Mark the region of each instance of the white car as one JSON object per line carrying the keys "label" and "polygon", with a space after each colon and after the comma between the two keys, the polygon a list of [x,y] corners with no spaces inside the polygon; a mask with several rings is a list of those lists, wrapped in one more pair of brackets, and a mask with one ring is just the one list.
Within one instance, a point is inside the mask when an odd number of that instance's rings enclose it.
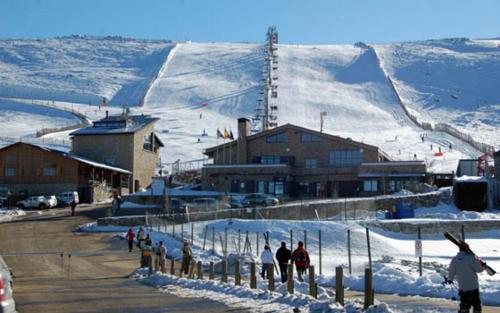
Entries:
{"label": "white car", "polygon": [[52,195],[53,196],[33,196],[21,201],[17,202],[16,206],[22,209],[27,208],[33,208],[46,209],[51,208],[57,206],[57,201],[56,196]]}
{"label": "white car", "polygon": [[15,305],[12,288],[12,279],[11,275],[10,270],[7,266],[3,260],[0,255],[0,313],[16,313]]}
{"label": "white car", "polygon": [[75,191],[70,191],[72,192],[67,192],[59,193],[57,196],[57,200],[60,205],[68,205],[74,200],[78,205],[79,201],[79,196],[77,192]]}

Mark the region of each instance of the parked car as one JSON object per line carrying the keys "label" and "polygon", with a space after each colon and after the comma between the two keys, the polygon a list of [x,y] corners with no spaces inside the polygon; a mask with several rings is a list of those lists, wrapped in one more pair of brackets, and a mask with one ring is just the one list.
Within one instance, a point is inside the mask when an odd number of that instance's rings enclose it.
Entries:
{"label": "parked car", "polygon": [[79,197],[78,192],[74,191],[69,191],[71,192],[63,192],[58,194],[57,196],[57,200],[58,204],[63,206],[67,206],[74,200],[78,205],[79,201]]}
{"label": "parked car", "polygon": [[0,187],[0,207],[4,207],[8,205],[8,200],[11,195],[10,191],[9,189],[4,187]]}
{"label": "parked car", "polygon": [[170,208],[172,213],[186,213],[188,210],[188,206],[186,202],[180,199],[176,198],[170,198],[169,201],[169,208]]}
{"label": "parked car", "polygon": [[21,201],[17,202],[16,206],[22,209],[27,208],[34,208],[45,209],[55,207],[57,204],[57,200],[55,195],[50,195],[52,196],[33,196]]}
{"label": "parked car", "polygon": [[13,296],[13,283],[12,276],[10,270],[7,266],[3,260],[0,255],[0,313],[16,313],[15,306],[15,302]]}
{"label": "parked car", "polygon": [[213,211],[218,210],[229,209],[231,208],[229,204],[229,203],[222,202],[217,200],[218,199],[210,198],[199,198],[192,201],[190,207],[198,211]]}
{"label": "parked car", "polygon": [[247,201],[248,201],[250,206],[266,206],[275,205],[279,204],[279,200],[276,198],[266,194],[262,193],[252,193],[254,194],[249,194],[245,197]]}
{"label": "parked car", "polygon": [[233,208],[244,208],[249,206],[250,204],[250,202],[243,196],[238,197],[236,196],[231,196],[229,199],[229,203],[232,209]]}

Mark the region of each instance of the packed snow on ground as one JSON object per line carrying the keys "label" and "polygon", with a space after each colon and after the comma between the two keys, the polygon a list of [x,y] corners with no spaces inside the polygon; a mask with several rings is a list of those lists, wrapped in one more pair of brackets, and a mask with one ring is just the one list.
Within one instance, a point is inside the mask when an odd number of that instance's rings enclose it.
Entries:
{"label": "packed snow on ground", "polygon": [[[318,296],[317,300],[308,295],[308,284],[295,280],[295,294],[288,294],[286,284],[277,283],[275,292],[267,291],[267,282],[258,280],[257,289],[250,289],[249,282],[243,281],[241,286],[235,286],[233,278],[229,277],[227,283],[206,280],[202,281],[175,277],[155,272],[151,277],[147,277],[147,269],[138,269],[131,276],[146,284],[160,289],[160,291],[184,297],[205,297],[225,304],[230,307],[241,308],[255,312],[295,312],[294,309],[298,309],[302,312],[360,312],[363,307],[363,300],[358,298],[353,300],[347,300],[344,307],[335,302],[334,293],[318,286]],[[365,312],[381,313],[386,312],[393,312],[388,305],[377,301],[374,306],[369,307]]]}
{"label": "packed snow on ground", "polygon": [[500,210],[489,209],[482,212],[466,211],[462,211],[452,204],[439,203],[436,207],[422,207],[414,209],[415,218],[435,219],[448,220],[496,220],[500,219]]}
{"label": "packed snow on ground", "polygon": [[0,125],[3,125],[0,129],[0,137],[13,137],[34,136],[37,130],[41,130],[43,128],[51,128],[62,127],[79,123],[79,120],[72,114],[62,111],[30,104],[17,102],[12,100],[0,98]]}
{"label": "packed snow on ground", "polygon": [[27,214],[26,213],[24,210],[18,209],[0,209],[0,223],[3,222],[7,222],[12,220],[19,216],[23,216]]}
{"label": "packed snow on ground", "polygon": [[[319,277],[320,284],[324,286],[334,286],[335,266],[343,266],[345,275],[345,287],[357,290],[363,290],[363,277],[368,258],[365,229],[356,222],[308,221],[259,220],[218,220],[220,221],[194,223],[194,242],[193,255],[196,260],[201,260],[206,268],[210,261],[218,262],[223,259],[222,245],[225,229],[228,229],[228,252],[231,257],[229,263],[230,269],[238,250],[238,229],[241,235],[241,249],[243,249],[247,230],[253,253],[242,254],[246,260],[259,258],[255,255],[256,243],[256,234],[259,233],[260,241],[259,249],[262,249],[264,244],[263,233],[269,231],[271,248],[275,251],[283,240],[289,247],[290,239],[290,231],[292,229],[294,246],[306,237],[303,230],[307,230],[307,248],[310,254],[312,264],[316,266],[316,272],[319,273],[319,229],[322,233],[322,273]],[[386,232],[375,228],[370,231],[371,251],[373,262],[374,284],[375,292],[408,295],[416,295],[440,298],[449,298],[454,291],[441,284],[451,258],[458,252],[456,246],[443,238],[441,234],[423,234],[423,277],[418,276],[418,259],[414,253],[414,244],[415,236]],[[500,230],[478,233],[467,233],[467,240],[473,250],[494,268],[500,268],[499,252],[500,240]],[[482,302],[487,305],[500,305],[500,279],[497,275],[492,277],[484,273],[479,274]],[[182,255],[182,241],[172,239],[172,227],[168,226],[167,233],[152,231],[148,232],[156,244],[161,239],[166,243],[169,256],[180,259]],[[352,275],[348,274],[347,229],[351,230]],[[190,240],[190,224],[185,224],[183,239]],[[215,245],[216,253],[212,255],[212,232],[215,232]],[[180,226],[176,225],[176,237],[180,237]],[[94,232],[100,229],[96,226],[86,226]],[[242,265],[242,273],[248,272],[248,265]],[[205,250],[202,249],[206,235]],[[124,231],[124,227],[115,230]],[[108,232],[111,226],[107,226]],[[139,230],[135,226],[134,231]]]}

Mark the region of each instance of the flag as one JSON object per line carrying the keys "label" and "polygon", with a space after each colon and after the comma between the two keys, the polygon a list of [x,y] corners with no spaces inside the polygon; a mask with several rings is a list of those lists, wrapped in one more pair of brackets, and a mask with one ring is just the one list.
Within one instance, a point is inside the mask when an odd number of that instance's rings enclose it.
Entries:
{"label": "flag", "polygon": [[230,129],[230,134],[229,138],[232,140],[234,140],[234,137],[232,132]]}
{"label": "flag", "polygon": [[224,137],[222,137],[226,139],[230,138],[230,136],[229,132],[225,129],[224,130]]}
{"label": "flag", "polygon": [[224,138],[223,134],[221,133],[219,129],[217,129],[217,138]]}

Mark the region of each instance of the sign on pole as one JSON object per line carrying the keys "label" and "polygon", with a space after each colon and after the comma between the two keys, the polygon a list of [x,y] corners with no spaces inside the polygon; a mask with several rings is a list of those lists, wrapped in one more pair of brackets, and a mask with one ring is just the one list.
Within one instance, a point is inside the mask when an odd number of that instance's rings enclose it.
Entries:
{"label": "sign on pole", "polygon": [[420,240],[415,240],[415,256],[417,257],[421,257],[423,256],[422,247],[422,241]]}

